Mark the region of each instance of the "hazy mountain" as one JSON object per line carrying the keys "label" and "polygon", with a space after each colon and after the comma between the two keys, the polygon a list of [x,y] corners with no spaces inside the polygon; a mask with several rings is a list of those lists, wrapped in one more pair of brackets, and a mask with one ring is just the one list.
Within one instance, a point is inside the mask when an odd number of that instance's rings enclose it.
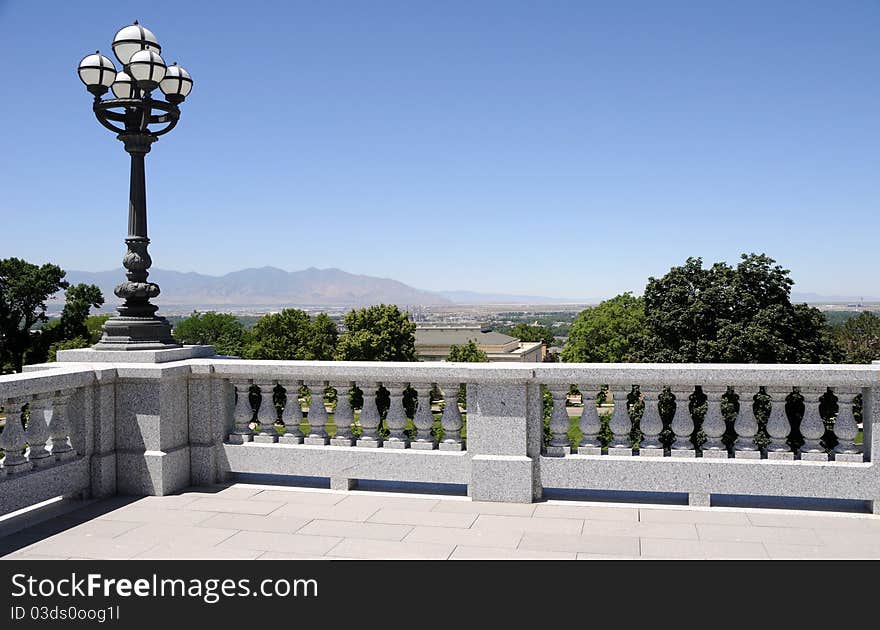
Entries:
{"label": "hazy mountain", "polygon": [[[263,267],[242,270],[219,276],[154,269],[150,270],[150,280],[158,283],[161,289],[159,303],[181,305],[207,306],[236,304],[273,305],[364,305],[381,303],[406,304],[449,304],[450,300],[438,294],[417,289],[394,280],[353,274],[335,268],[325,269],[310,268],[300,271],[289,272],[273,267]],[[124,279],[124,270],[118,269],[101,272],[68,271],[67,280],[72,283],[84,282],[99,285],[108,302],[116,301],[112,289]]]}
{"label": "hazy mountain", "polygon": [[554,298],[543,296],[474,292],[458,290],[460,291],[440,291],[436,293],[454,303],[463,304],[580,304],[597,303],[601,300],[593,299]]}
{"label": "hazy mountain", "polygon": [[804,302],[811,303],[847,303],[872,302],[870,303],[880,302],[880,298],[868,296],[852,296],[830,295],[825,295],[809,292],[791,292],[791,301],[794,303],[800,303]]}

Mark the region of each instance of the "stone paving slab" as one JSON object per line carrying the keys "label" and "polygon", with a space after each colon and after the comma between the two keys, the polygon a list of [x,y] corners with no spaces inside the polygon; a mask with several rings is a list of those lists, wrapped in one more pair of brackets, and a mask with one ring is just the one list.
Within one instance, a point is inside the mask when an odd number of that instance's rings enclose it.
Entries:
{"label": "stone paving slab", "polygon": [[234,548],[264,551],[277,551],[323,555],[344,539],[340,537],[331,537],[312,535],[302,535],[271,532],[259,532],[241,531],[222,541],[218,546],[222,548]]}
{"label": "stone paving slab", "polygon": [[265,516],[261,515],[222,513],[211,513],[210,517],[197,525],[201,527],[218,528],[240,531],[294,533],[312,521],[311,519],[276,515],[272,514]]}
{"label": "stone paving slab", "polygon": [[313,535],[336,536],[344,538],[355,538],[394,541],[401,541],[413,528],[409,525],[375,523],[369,522],[365,523],[314,519],[297,531],[298,534]]}
{"label": "stone paving slab", "polygon": [[637,508],[623,507],[586,506],[582,505],[570,505],[557,501],[552,503],[538,504],[535,508],[533,516],[540,518],[544,517],[598,520],[626,521],[637,522],[639,518],[639,512]]}
{"label": "stone paving slab", "polygon": [[555,535],[559,534],[578,535],[582,532],[584,521],[582,520],[555,518],[537,518],[510,516],[480,515],[473,524],[473,528],[501,531],[536,532]]}
{"label": "stone paving slab", "polygon": [[821,542],[815,531],[811,529],[787,527],[762,527],[707,524],[696,524],[700,540],[713,541],[759,542],[785,542],[791,544],[802,544],[807,545],[816,544]]}
{"label": "stone paving slab", "polygon": [[455,545],[447,544],[400,542],[374,540],[351,538],[345,538],[327,554],[337,557],[399,559],[427,559],[440,560],[447,559],[455,549]]}
{"label": "stone paving slab", "polygon": [[475,502],[465,497],[358,491],[337,491],[243,484],[194,488],[168,497],[115,497],[106,500],[72,501],[0,521],[0,558],[5,559],[272,559],[593,559],[787,559],[880,558],[880,517],[874,515],[756,508],[700,508],[555,500],[529,504]]}
{"label": "stone paving slab", "polygon": [[458,546],[449,558],[451,560],[571,560],[576,559],[577,554],[572,552],[561,552],[498,548]]}
{"label": "stone paving slab", "polygon": [[139,503],[130,505],[96,517],[95,521],[116,521],[140,524],[149,522],[182,525],[194,525],[205,521],[217,514],[215,512],[179,509],[170,510],[156,509],[144,507]]}
{"label": "stone paving slab", "polygon": [[682,508],[678,509],[672,508],[639,508],[639,522],[668,523],[703,523],[747,526],[754,523],[750,522],[749,515],[742,511],[736,511],[713,508],[706,509]]}
{"label": "stone paving slab", "polygon": [[523,536],[518,548],[545,551],[578,552],[633,556],[640,554],[639,539],[635,537],[621,536],[595,535],[591,534],[583,535],[549,535],[541,533],[527,532]]}
{"label": "stone paving slab", "polygon": [[290,503],[321,505],[334,505],[346,498],[344,494],[339,494],[327,492],[300,492],[288,490],[263,490],[249,498],[256,501],[268,501]]}
{"label": "stone paving slab", "polygon": [[370,522],[394,524],[435,526],[440,527],[470,527],[478,517],[474,514],[443,513],[428,511],[392,509],[381,509],[369,518]]}
{"label": "stone paving slab", "polygon": [[497,502],[467,501],[441,501],[434,507],[432,511],[438,512],[497,515],[502,516],[523,516],[527,517],[532,516],[535,510],[536,504],[503,503]]}
{"label": "stone paving slab", "polygon": [[404,538],[404,542],[424,542],[452,544],[463,546],[484,547],[496,547],[516,549],[522,538],[522,533],[514,531],[497,531],[466,528],[435,527],[427,526],[417,526]]}

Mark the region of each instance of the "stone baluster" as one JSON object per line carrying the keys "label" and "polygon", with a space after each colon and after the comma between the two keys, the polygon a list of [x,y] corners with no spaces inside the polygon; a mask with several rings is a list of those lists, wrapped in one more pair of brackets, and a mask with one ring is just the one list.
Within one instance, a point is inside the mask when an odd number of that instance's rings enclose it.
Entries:
{"label": "stone baluster", "polygon": [[407,419],[405,408],[403,402],[403,396],[408,384],[402,383],[383,383],[383,386],[389,391],[390,399],[390,405],[385,419],[386,425],[389,431],[389,435],[384,444],[385,448],[408,448],[410,445],[409,440],[404,432]]}
{"label": "stone baluster", "polygon": [[835,461],[846,462],[863,462],[862,446],[854,444],[858,434],[858,427],[853,414],[853,399],[857,392],[845,389],[835,388],[834,392],[838,400],[838,410],[834,425],[834,433],[838,441],[834,449],[834,455]]}
{"label": "stone baluster", "polygon": [[355,444],[359,447],[378,447],[382,446],[382,440],[378,434],[378,429],[381,419],[376,402],[376,392],[380,383],[367,383],[361,388],[363,393],[363,406],[360,416],[360,424],[362,428],[362,432],[361,436]]}
{"label": "stone baluster", "polygon": [[261,396],[261,400],[257,412],[257,421],[259,424],[259,431],[253,438],[253,442],[266,443],[273,443],[278,441],[278,435],[275,429],[275,423],[277,419],[277,409],[274,403],[274,394],[275,382],[267,382],[258,383]]}
{"label": "stone baluster", "polygon": [[309,435],[305,438],[304,443],[308,445],[325,445],[329,444],[329,434],[327,430],[329,419],[324,402],[324,391],[328,385],[327,381],[312,381],[304,383],[310,392],[310,398],[309,409],[307,418],[309,426]]}
{"label": "stone baluster", "polygon": [[660,389],[656,387],[640,387],[644,402],[644,411],[640,423],[640,429],[643,434],[643,438],[639,448],[639,454],[643,457],[664,457],[664,448],[659,438],[663,428],[662,419],[659,412],[659,401]]}
{"label": "stone baluster", "polygon": [[29,416],[26,433],[26,437],[29,447],[27,457],[36,469],[50,466],[55,461],[51,454],[46,447],[50,436],[49,423],[52,403],[50,394],[41,394],[33,397],[29,404]]}
{"label": "stone baluster", "polygon": [[581,394],[583,407],[578,424],[582,437],[578,445],[578,454],[585,455],[601,455],[601,443],[599,436],[601,426],[596,403],[596,393],[599,389],[598,385],[579,384],[578,388]]}
{"label": "stone baluster", "polygon": [[825,428],[819,407],[821,398],[827,390],[826,388],[808,387],[801,387],[800,391],[804,401],[804,414],[801,422],[800,429],[804,442],[800,449],[801,460],[810,461],[828,461],[828,456],[820,441],[825,432]]}
{"label": "stone baluster", "polygon": [[553,405],[549,422],[551,437],[549,444],[545,449],[545,455],[552,457],[562,457],[570,454],[570,446],[567,433],[570,427],[570,420],[566,408],[567,395],[570,389],[568,385],[553,384],[548,387],[552,397]]}
{"label": "stone baluster", "polygon": [[691,439],[694,428],[693,419],[689,407],[689,398],[693,392],[693,388],[676,387],[672,390],[675,398],[675,410],[671,426],[676,438],[670,450],[670,457],[695,457],[695,451]]}
{"label": "stone baluster", "polygon": [[430,394],[432,386],[430,383],[415,383],[411,385],[417,390],[418,396],[417,409],[413,420],[417,431],[416,438],[410,445],[412,449],[427,450],[433,450],[436,446],[434,438],[431,432],[434,422],[434,417],[431,410]]}
{"label": "stone baluster", "polygon": [[758,432],[759,427],[754,412],[753,401],[750,397],[745,401],[744,396],[740,396],[739,403],[739,410],[734,420],[734,430],[737,436],[734,445],[734,457],[741,459],[761,459],[761,452],[755,442],[755,438]]}
{"label": "stone baluster", "polygon": [[252,382],[251,380],[233,382],[236,395],[233,420],[234,425],[234,429],[232,433],[228,435],[228,442],[232,444],[242,444],[253,440],[253,433],[249,426],[253,418],[253,411],[250,400],[250,389]]}
{"label": "stone baluster", "polygon": [[439,445],[439,450],[457,451],[464,450],[464,446],[461,438],[461,430],[463,426],[462,418],[458,404],[458,395],[460,383],[447,383],[438,383],[443,395],[445,403],[441,419],[441,424],[444,431],[444,436]]}
{"label": "stone baluster", "polygon": [[707,458],[728,458],[727,446],[722,441],[726,426],[721,407],[723,397],[726,392],[726,387],[714,387],[704,386],[703,391],[707,398],[707,410],[702,425],[702,429],[707,441],[702,445],[702,457]]}
{"label": "stone baluster", "polygon": [[23,454],[26,441],[25,431],[22,424],[22,409],[27,400],[26,398],[10,398],[4,406],[6,413],[6,421],[4,429],[0,436],[0,447],[4,450],[5,456],[2,461],[3,467],[7,474],[17,474],[31,470],[32,464]]}
{"label": "stone baluster", "polygon": [[53,409],[49,426],[51,441],[51,452],[57,461],[65,461],[74,458],[76,454],[70,442],[70,424],[68,416],[68,407],[71,394],[69,391],[56,391],[53,398]]}
{"label": "stone baluster", "polygon": [[632,421],[629,411],[628,401],[629,395],[632,391],[632,385],[610,385],[609,390],[612,394],[614,406],[612,416],[609,422],[609,428],[613,434],[607,450],[609,455],[618,456],[631,456],[633,452],[631,445],[630,434],[632,430]]}
{"label": "stone baluster", "polygon": [[350,381],[339,381],[331,383],[336,393],[336,406],[334,414],[334,423],[337,429],[335,436],[330,441],[331,445],[338,446],[353,446],[353,440],[351,428],[354,421],[354,416],[350,401],[350,391],[352,384]]}
{"label": "stone baluster", "polygon": [[302,409],[299,398],[300,388],[303,382],[297,380],[295,381],[285,381],[282,384],[286,392],[286,400],[284,408],[282,411],[282,419],[285,429],[284,434],[279,437],[279,443],[288,444],[302,444],[304,439],[304,435],[301,429],[303,418]]}
{"label": "stone baluster", "polygon": [[794,460],[794,455],[787,441],[790,430],[790,426],[786,411],[786,399],[791,390],[782,388],[776,388],[771,391],[768,387],[767,392],[771,399],[771,411],[767,423],[766,430],[770,438],[770,443],[767,447],[767,459]]}

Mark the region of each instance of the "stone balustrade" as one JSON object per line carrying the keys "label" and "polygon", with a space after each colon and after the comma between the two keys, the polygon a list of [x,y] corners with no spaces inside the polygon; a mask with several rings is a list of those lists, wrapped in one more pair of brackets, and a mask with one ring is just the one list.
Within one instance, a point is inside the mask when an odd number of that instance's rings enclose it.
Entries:
{"label": "stone balustrade", "polygon": [[[874,462],[880,452],[880,437],[872,429],[879,413],[874,394],[880,382],[880,365],[483,364],[249,361],[216,357],[181,359],[175,356],[163,363],[62,363],[34,367],[24,374],[0,377],[0,399],[6,410],[7,426],[0,438],[6,456],[0,467],[0,514],[47,494],[168,494],[187,486],[213,483],[243,473],[327,478],[333,488],[349,489],[362,480],[464,485],[475,500],[527,502],[540,498],[545,488],[680,493],[692,504],[708,505],[713,494],[859,499],[880,507],[880,471]],[[55,471],[74,465],[82,470],[59,483]]]}

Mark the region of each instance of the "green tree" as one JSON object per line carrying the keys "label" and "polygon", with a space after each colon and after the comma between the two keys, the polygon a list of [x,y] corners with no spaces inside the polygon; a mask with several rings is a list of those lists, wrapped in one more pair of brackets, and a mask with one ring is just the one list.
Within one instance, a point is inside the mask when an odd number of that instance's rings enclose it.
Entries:
{"label": "green tree", "polygon": [[478,345],[472,338],[464,345],[454,345],[450,346],[450,351],[447,357],[447,361],[454,362],[488,362],[488,356]]}
{"label": "green tree", "polygon": [[535,342],[540,341],[548,348],[554,344],[555,337],[552,331],[547,327],[540,325],[530,325],[523,323],[518,323],[505,332],[506,333],[525,342]]}
{"label": "green tree", "polygon": [[[95,320],[88,315],[92,308],[100,308],[104,303],[104,298],[98,286],[81,283],[70,287],[65,291],[65,303],[60,318],[51,320],[39,329],[33,337],[31,345],[25,356],[25,362],[29,364],[56,361],[58,350],[85,348],[97,342],[101,335],[100,327],[109,316],[95,316]],[[94,327],[99,320],[97,334]]]}
{"label": "green tree", "polygon": [[0,372],[10,369],[21,372],[26,352],[32,345],[32,329],[35,324],[48,321],[46,314],[46,301],[61,289],[66,289],[70,284],[64,280],[65,272],[59,267],[50,263],[38,266],[18,258],[0,259]]}
{"label": "green tree", "polygon": [[862,312],[859,316],[849,319],[835,331],[835,340],[843,353],[845,362],[850,363],[870,363],[875,360],[880,360],[880,317],[870,312]]}
{"label": "green tree", "polygon": [[625,293],[580,312],[572,324],[568,341],[562,353],[562,361],[567,362],[622,362],[631,361],[644,343],[646,329],[644,300]]}
{"label": "green tree", "polygon": [[264,316],[248,331],[246,343],[242,353],[244,358],[255,359],[296,360],[332,360],[337,345],[338,331],[334,322],[325,314],[320,314],[313,318],[304,311],[297,309],[285,309],[279,313]]}
{"label": "green tree", "polygon": [[[452,362],[466,362],[471,363],[488,362],[488,356],[478,345],[475,340],[471,339],[465,345],[452,345],[446,360]],[[466,386],[460,386],[457,399],[460,406],[466,407]]]}
{"label": "green tree", "polygon": [[66,340],[78,338],[90,339],[91,335],[87,323],[91,308],[100,308],[104,303],[104,298],[99,287],[95,285],[81,283],[68,288],[65,293],[65,304],[62,311],[58,328],[59,340]]}
{"label": "green tree", "polygon": [[217,354],[233,356],[242,356],[245,340],[245,329],[240,320],[232,314],[218,313],[212,311],[204,313],[194,311],[192,315],[180,321],[174,326],[173,335],[179,343],[191,345],[213,345]]}
{"label": "green tree", "polygon": [[736,268],[721,262],[704,269],[700,258],[688,258],[683,266],[675,267],[660,279],[650,278],[644,294],[644,307],[648,331],[640,356],[642,360],[660,362],[755,362],[778,363],[821,363],[838,361],[841,354],[833,340],[830,329],[820,311],[805,304],[793,305],[790,300],[792,282],[788,271],[764,254],[743,254]]}
{"label": "green tree", "polygon": [[345,315],[344,322],[347,331],[340,337],[336,355],[339,360],[383,361],[415,361],[415,323],[411,322],[406,313],[399,310],[397,306],[381,304],[351,311]]}

